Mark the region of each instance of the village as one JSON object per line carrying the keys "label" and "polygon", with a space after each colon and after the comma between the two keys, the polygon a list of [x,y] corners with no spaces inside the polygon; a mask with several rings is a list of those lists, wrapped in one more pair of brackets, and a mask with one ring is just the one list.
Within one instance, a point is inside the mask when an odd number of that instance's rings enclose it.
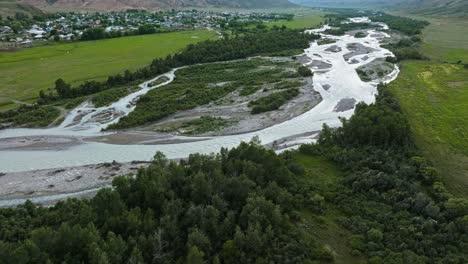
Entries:
{"label": "village", "polygon": [[141,10],[128,10],[120,12],[98,13],[58,13],[42,17],[27,18],[19,17],[0,20],[0,41],[3,47],[27,47],[43,43],[87,40],[80,37],[88,30],[99,28],[113,37],[118,36],[149,34],[141,30],[142,26],[158,29],[158,31],[149,31],[152,33],[182,30],[198,29],[219,30],[226,28],[231,24],[258,24],[281,20],[292,20],[292,14],[259,13],[218,12],[194,10],[184,11],[164,11],[152,12]]}

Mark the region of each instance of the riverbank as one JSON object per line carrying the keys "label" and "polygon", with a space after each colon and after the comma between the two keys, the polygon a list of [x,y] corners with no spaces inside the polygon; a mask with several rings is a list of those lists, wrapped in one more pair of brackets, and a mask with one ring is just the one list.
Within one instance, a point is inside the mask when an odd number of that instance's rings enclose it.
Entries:
{"label": "riverbank", "polygon": [[22,172],[4,173],[0,173],[0,207],[4,207],[15,206],[23,203],[28,200],[44,205],[49,205],[63,199],[69,198],[88,197],[92,196],[100,189],[110,186],[114,177],[125,175],[131,175],[137,172],[141,168],[147,167],[150,163],[141,161],[136,161],[128,163],[120,163],[114,162],[91,165],[42,170],[35,170]]}

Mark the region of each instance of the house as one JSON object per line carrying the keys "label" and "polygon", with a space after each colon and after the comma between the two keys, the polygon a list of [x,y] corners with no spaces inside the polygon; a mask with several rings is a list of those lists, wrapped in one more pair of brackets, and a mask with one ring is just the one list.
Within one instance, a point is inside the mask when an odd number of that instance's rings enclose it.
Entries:
{"label": "house", "polygon": [[33,35],[42,35],[47,33],[41,28],[37,25],[33,25],[30,30],[26,31],[28,34]]}
{"label": "house", "polygon": [[120,31],[125,29],[124,27],[120,26],[108,26],[110,27],[106,27],[105,30],[106,32],[115,31]]}
{"label": "house", "polygon": [[11,27],[7,26],[3,26],[1,27],[0,28],[0,33],[5,34],[13,33],[13,29],[12,31]]}

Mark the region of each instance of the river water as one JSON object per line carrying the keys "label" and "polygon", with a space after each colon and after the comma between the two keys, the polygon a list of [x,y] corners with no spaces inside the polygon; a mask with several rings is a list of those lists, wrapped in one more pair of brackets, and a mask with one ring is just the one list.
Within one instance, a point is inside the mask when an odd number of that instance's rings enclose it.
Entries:
{"label": "river water", "polygon": [[[257,135],[263,144],[268,144],[284,138],[320,130],[324,122],[333,128],[340,125],[339,117],[349,118],[353,113],[354,109],[341,112],[334,112],[335,108],[342,99],[354,99],[358,102],[371,103],[375,101],[377,82],[362,82],[355,69],[378,58],[385,58],[393,53],[379,46],[382,36],[389,37],[386,33],[375,30],[367,30],[368,34],[366,38],[356,38],[350,35],[340,36],[324,36],[337,40],[334,44],[320,45],[314,42],[304,51],[306,56],[311,60],[321,61],[332,65],[327,71],[312,68],[315,73],[313,78],[314,89],[320,93],[323,99],[318,105],[306,113],[284,122],[259,131],[244,134],[214,137],[201,141],[174,144],[152,145],[119,145],[91,142],[60,149],[42,150],[8,150],[0,151],[0,172],[14,172],[86,165],[112,161],[125,162],[136,160],[150,160],[157,151],[161,151],[169,158],[183,158],[192,153],[198,153],[207,154],[217,152],[223,147],[231,148],[236,146],[242,141],[249,141]],[[116,122],[123,116],[133,111],[135,106],[131,103],[151,89],[156,89],[171,82],[176,76],[178,71],[174,70],[163,75],[168,79],[164,83],[151,87],[151,83],[161,76],[140,85],[142,89],[125,97],[108,107],[94,108],[86,104],[80,106],[69,113],[62,124],[58,127],[46,129],[9,129],[0,131],[0,139],[23,136],[36,136],[41,135],[90,137],[103,135],[101,129]],[[343,56],[350,52],[347,45],[352,43],[359,43],[368,48],[373,48],[370,53],[353,56],[353,63],[345,60]],[[379,80],[387,83],[395,80],[400,70],[395,66],[393,72]],[[367,18],[349,19],[348,23],[369,22]],[[309,137],[299,137],[296,142],[304,143],[314,141]],[[319,33],[330,27],[325,26],[308,32]],[[332,46],[337,46],[342,50],[337,52],[326,51]],[[375,25],[387,30],[387,25],[381,23]]]}

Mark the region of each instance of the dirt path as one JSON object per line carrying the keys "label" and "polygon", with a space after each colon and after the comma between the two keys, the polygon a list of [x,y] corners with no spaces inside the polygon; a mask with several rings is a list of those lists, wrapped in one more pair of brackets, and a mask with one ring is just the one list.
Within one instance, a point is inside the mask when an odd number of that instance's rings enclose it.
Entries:
{"label": "dirt path", "polygon": [[29,103],[15,99],[6,97],[0,97],[0,99],[2,99],[16,104],[25,105],[31,106],[33,104]]}
{"label": "dirt path", "polygon": [[60,114],[48,127],[58,126],[65,118],[69,111],[64,108],[59,106],[55,107],[58,108],[60,110]]}

